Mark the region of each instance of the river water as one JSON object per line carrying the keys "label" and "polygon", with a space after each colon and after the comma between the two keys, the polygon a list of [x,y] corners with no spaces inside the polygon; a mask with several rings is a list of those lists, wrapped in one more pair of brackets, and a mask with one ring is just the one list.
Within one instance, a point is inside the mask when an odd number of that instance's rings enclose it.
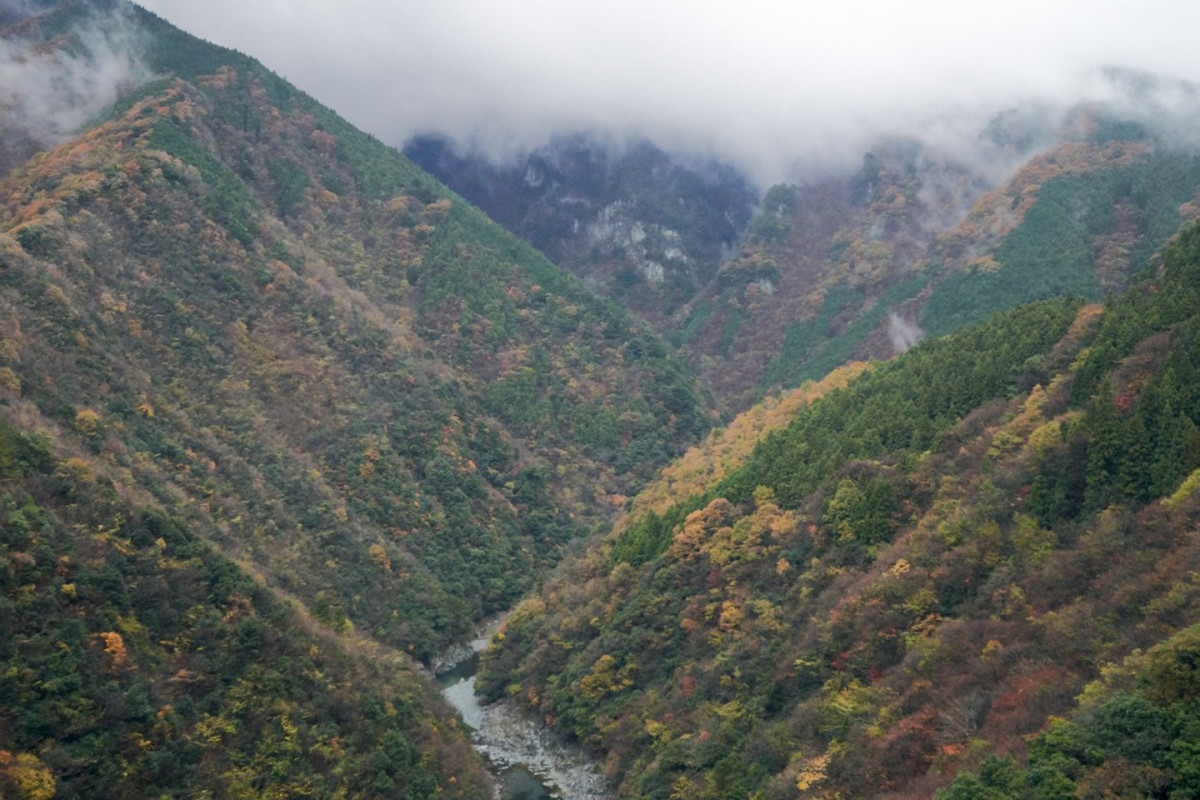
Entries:
{"label": "river water", "polygon": [[521,714],[509,700],[482,705],[474,692],[479,655],[499,623],[495,623],[480,632],[479,636],[470,643],[470,656],[450,669],[438,674],[437,679],[447,700],[455,707],[471,730],[472,744],[484,757],[496,781],[498,800],[612,800],[614,795],[597,765],[577,748],[563,745],[547,729]]}

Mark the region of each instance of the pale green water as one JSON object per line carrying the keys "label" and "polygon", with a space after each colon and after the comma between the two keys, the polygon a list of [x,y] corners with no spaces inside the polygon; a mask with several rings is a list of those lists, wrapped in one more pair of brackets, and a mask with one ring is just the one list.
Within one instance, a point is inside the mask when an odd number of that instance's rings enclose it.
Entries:
{"label": "pale green water", "polygon": [[[483,721],[482,709],[474,692],[475,676],[478,666],[478,653],[466,661],[437,677],[444,695],[459,712],[467,724],[474,730],[478,730]],[[500,800],[556,800],[562,797],[545,784],[522,763],[508,767],[490,766],[500,791]]]}
{"label": "pale green water", "polygon": [[540,723],[522,714],[511,702],[502,701],[482,706],[475,694],[476,675],[480,653],[501,623],[498,618],[478,632],[478,637],[468,644],[475,655],[438,677],[444,696],[456,708],[471,731],[472,744],[489,765],[496,782],[500,800],[614,800],[614,794],[596,762],[579,748],[564,743]]}

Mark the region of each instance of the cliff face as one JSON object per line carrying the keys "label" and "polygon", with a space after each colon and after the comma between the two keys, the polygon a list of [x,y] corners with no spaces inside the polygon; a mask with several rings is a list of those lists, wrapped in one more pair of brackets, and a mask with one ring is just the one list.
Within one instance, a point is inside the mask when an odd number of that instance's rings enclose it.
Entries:
{"label": "cliff face", "polygon": [[683,159],[672,156],[648,142],[612,143],[583,135],[557,136],[511,165],[496,165],[481,156],[457,154],[451,142],[434,137],[417,137],[404,148],[410,157],[506,227],[592,287],[664,330],[671,315],[710,283],[720,264],[735,250],[758,198],[756,189],[732,167],[712,159]]}

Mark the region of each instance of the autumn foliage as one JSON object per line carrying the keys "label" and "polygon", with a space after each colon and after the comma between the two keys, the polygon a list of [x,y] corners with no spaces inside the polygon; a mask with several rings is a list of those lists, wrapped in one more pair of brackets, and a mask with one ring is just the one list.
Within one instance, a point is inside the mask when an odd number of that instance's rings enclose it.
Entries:
{"label": "autumn foliage", "polygon": [[[1104,306],[1034,305],[915,349],[798,408],[720,480],[699,479],[692,496],[664,509],[656,488],[643,517],[619,528],[592,553],[567,562],[533,602],[521,605],[489,652],[481,684],[493,696],[511,695],[603,755],[626,796],[900,797],[1045,797],[1053,784],[1087,797],[1134,790],[1188,797],[1194,778],[1189,755],[1197,715],[1192,658],[1200,551],[1190,533],[1200,512],[1200,433],[1200,361],[1200,229],[1189,229],[1167,253],[1164,271]],[[601,695],[580,691],[589,666],[602,656],[626,678]]]}

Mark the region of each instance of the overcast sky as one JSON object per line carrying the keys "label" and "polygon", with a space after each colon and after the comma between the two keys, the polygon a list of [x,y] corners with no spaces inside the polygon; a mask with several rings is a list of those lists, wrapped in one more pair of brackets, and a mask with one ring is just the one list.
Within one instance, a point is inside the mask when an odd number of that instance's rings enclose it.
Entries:
{"label": "overcast sky", "polygon": [[400,145],[413,133],[440,131],[500,154],[538,143],[552,131],[596,129],[617,135],[644,135],[668,148],[708,151],[733,160],[765,183],[785,176],[792,164],[857,158],[879,132],[956,134],[945,127],[970,129],[978,118],[1031,96],[1054,101],[1073,99],[1093,86],[1095,68],[1112,63],[1200,81],[1200,3],[1189,0],[731,0],[208,0],[140,0],[144,6],[194,34],[248,53],[388,143]]}

